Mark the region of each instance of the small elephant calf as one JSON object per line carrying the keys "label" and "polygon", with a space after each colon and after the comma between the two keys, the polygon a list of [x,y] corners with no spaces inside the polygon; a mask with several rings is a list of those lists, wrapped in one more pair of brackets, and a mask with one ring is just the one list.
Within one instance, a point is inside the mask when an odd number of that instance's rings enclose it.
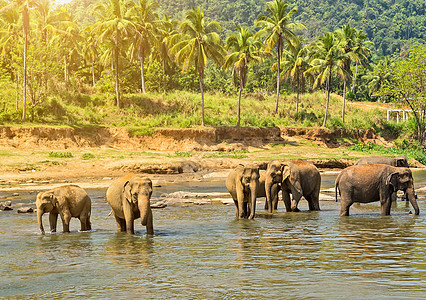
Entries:
{"label": "small elephant calf", "polygon": [[74,217],[79,219],[81,224],[81,231],[91,230],[90,216],[91,214],[91,200],[85,190],[75,185],[66,185],[43,192],[38,193],[36,200],[37,214],[37,218],[40,229],[43,234],[45,233],[42,222],[42,217],[44,213],[49,212],[49,220],[51,232],[56,232],[57,221],[58,213],[61,217],[63,226],[63,232],[69,232],[69,226],[71,218]]}

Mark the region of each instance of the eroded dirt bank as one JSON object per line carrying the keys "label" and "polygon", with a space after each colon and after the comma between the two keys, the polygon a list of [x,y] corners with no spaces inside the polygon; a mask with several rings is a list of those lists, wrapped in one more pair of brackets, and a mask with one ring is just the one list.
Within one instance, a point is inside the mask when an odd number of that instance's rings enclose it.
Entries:
{"label": "eroded dirt bank", "polygon": [[296,138],[309,140],[327,147],[335,147],[339,145],[338,138],[353,138],[363,142],[386,143],[383,139],[378,138],[373,129],[348,131],[344,130],[332,130],[324,128],[315,128],[275,127],[269,128],[247,127],[215,127],[180,129],[163,128],[155,130],[154,134],[145,136],[133,135],[128,129],[122,128],[63,128],[41,127],[22,127],[0,126],[0,148],[52,150],[103,148],[138,150],[169,151],[228,151],[244,149],[248,147],[263,147],[272,143],[283,143],[290,142]]}

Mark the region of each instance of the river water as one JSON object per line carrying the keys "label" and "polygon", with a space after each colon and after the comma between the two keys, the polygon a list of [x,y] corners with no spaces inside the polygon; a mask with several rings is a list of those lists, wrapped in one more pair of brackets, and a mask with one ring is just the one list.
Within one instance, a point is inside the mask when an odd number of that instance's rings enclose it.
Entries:
{"label": "river water", "polygon": [[[307,213],[306,200],[299,203],[302,213],[285,213],[282,202],[274,217],[268,217],[259,205],[256,220],[235,220],[235,207],[220,204],[182,207],[169,207],[153,211],[155,236],[150,238],[145,236],[145,229],[137,222],[135,236],[116,232],[115,219],[107,214],[111,211],[103,198],[105,190],[87,190],[92,199],[92,232],[78,232],[79,222],[73,219],[70,233],[39,234],[35,214],[16,214],[12,212],[0,212],[0,298],[43,299],[87,298],[118,299],[126,298],[153,299],[371,299],[426,299],[426,202],[423,195],[419,195],[420,216],[409,216],[410,207],[400,200],[392,210],[391,216],[381,217],[379,203],[353,206],[349,217],[338,217],[339,203],[332,201],[321,201],[321,212]],[[155,189],[154,196],[179,190],[206,192],[226,191],[223,182],[189,185],[173,185]],[[426,171],[415,172],[416,188],[426,186]],[[33,202],[36,196],[35,192],[19,192],[23,202]],[[331,188],[335,175],[323,176],[323,189]],[[43,220],[48,229],[47,213]],[[58,229],[63,228],[59,220]]]}

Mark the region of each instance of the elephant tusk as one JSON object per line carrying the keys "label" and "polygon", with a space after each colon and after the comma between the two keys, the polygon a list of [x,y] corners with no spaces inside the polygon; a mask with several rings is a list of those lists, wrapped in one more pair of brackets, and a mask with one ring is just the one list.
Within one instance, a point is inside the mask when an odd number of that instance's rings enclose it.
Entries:
{"label": "elephant tusk", "polygon": [[111,216],[113,212],[112,209],[108,214],[108,216]]}

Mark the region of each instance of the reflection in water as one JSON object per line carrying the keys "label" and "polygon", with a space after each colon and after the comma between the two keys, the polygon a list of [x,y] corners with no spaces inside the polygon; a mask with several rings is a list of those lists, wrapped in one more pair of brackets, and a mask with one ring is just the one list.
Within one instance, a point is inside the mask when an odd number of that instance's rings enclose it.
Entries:
{"label": "reflection in water", "polygon": [[[302,205],[303,213],[285,213],[282,207],[272,216],[264,213],[261,207],[255,220],[236,220],[234,206],[216,205],[173,207],[154,211],[155,237],[146,237],[144,228],[137,222],[135,235],[117,233],[114,218],[108,216],[109,208],[103,200],[98,200],[96,196],[106,191],[89,191],[89,195],[96,201],[92,214],[93,231],[49,234],[43,236],[39,234],[35,215],[16,215],[0,211],[0,267],[1,281],[0,298],[35,298],[54,299],[73,298],[204,299],[282,299],[367,298],[424,299],[426,294],[426,271],[424,253],[426,242],[426,214],[407,216],[410,209],[402,202],[392,209],[392,216],[380,217],[380,203],[374,203],[353,207],[351,217],[338,217],[339,203],[323,201],[319,212],[306,212],[307,206]],[[426,201],[418,201],[422,212],[426,212]]]}

